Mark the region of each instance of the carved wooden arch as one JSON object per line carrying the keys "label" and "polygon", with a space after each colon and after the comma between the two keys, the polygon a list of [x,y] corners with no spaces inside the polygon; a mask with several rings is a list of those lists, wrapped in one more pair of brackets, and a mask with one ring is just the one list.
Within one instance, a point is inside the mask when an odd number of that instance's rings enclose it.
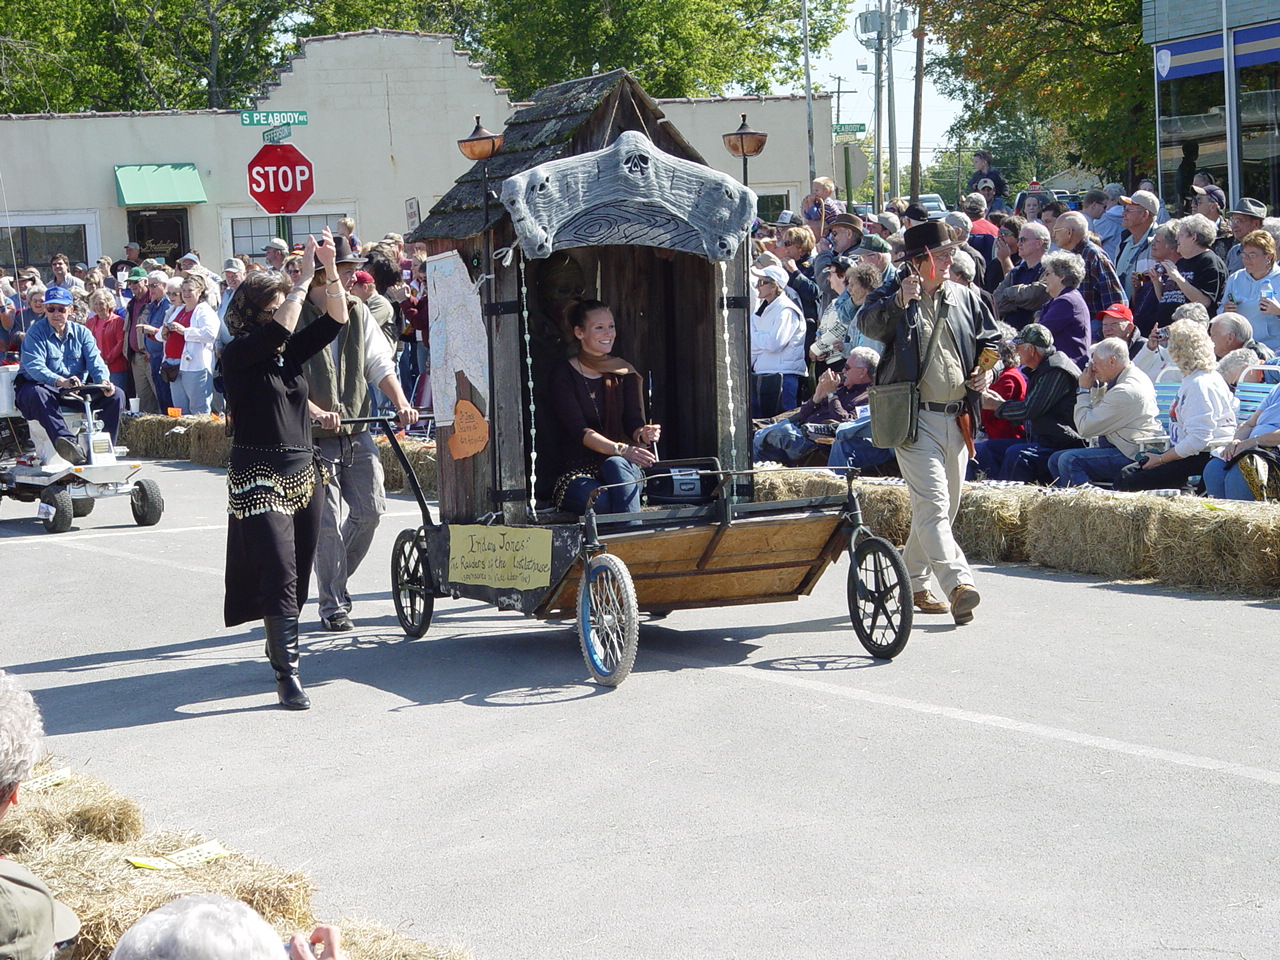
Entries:
{"label": "carved wooden arch", "polygon": [[625,244],[648,245],[698,254],[714,262],[731,260],[748,235],[756,211],[756,196],[751,190],[725,174],[663,152],[641,133],[627,130],[607,149],[542,164],[506,179],[501,198],[527,257],[543,260],[554,251],[571,247]]}

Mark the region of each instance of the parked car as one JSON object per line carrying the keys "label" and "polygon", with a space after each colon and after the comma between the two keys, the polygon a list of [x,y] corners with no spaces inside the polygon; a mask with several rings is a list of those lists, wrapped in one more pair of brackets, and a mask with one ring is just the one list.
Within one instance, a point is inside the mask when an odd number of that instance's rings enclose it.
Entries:
{"label": "parked car", "polygon": [[920,194],[919,201],[928,213],[931,220],[939,220],[945,218],[948,211],[946,204],[942,197],[936,194]]}

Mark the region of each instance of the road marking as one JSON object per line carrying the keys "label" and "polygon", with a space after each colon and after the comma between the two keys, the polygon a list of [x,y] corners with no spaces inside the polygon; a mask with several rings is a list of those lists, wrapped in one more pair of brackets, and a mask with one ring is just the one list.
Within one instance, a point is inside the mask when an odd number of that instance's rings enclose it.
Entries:
{"label": "road marking", "polygon": [[[763,670],[746,665],[729,668],[735,670],[750,669],[746,675],[762,680],[854,700],[1006,730],[1033,736],[1186,767],[1222,773],[1273,785],[1280,785],[1280,772],[1217,759],[1118,740],[1006,717],[908,699],[779,672]],[[668,660],[691,668],[704,669],[720,665],[711,662],[672,654],[644,653],[646,659]]]}

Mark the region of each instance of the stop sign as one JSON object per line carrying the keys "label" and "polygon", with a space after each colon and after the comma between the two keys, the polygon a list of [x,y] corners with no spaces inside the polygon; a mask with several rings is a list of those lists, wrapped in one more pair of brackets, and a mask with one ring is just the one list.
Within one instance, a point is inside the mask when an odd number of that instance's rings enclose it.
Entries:
{"label": "stop sign", "polygon": [[250,197],[267,213],[271,215],[296,213],[314,194],[313,164],[296,148],[288,144],[265,144],[248,164],[248,188]]}

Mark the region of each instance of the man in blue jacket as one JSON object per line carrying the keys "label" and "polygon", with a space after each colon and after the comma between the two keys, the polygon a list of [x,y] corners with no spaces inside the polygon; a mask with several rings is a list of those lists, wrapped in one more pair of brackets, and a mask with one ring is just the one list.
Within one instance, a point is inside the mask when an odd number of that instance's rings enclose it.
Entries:
{"label": "man in blue jacket", "polygon": [[108,369],[88,328],[70,321],[71,293],[63,287],[50,287],[45,295],[45,317],[33,325],[22,342],[20,369],[16,384],[16,403],[25,418],[39,422],[51,438],[59,455],[74,465],[84,464],[86,453],[69,431],[59,406],[61,389],[89,383],[103,384],[103,389],[92,401],[92,408],[101,414],[103,425],[114,441],[123,407],[123,396],[110,382]]}

